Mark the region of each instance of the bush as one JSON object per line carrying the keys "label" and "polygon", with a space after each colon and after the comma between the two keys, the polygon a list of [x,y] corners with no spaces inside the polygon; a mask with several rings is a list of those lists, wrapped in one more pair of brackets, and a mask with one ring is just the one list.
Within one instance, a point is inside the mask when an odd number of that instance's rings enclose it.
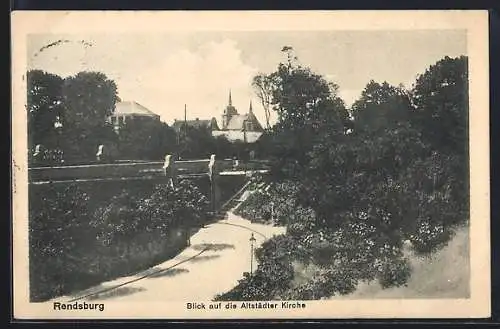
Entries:
{"label": "bush", "polygon": [[405,285],[410,277],[411,275],[411,268],[408,259],[404,258],[397,258],[385,263],[382,267],[381,271],[378,276],[379,282],[383,288]]}
{"label": "bush", "polygon": [[274,300],[288,289],[293,278],[293,270],[291,262],[296,245],[295,241],[286,235],[280,235],[272,238],[263,243],[261,247],[256,250],[256,257],[259,265],[255,272],[251,275],[247,273],[238,283],[236,287],[226,293],[216,296],[215,300]]}
{"label": "bush", "polygon": [[294,286],[285,293],[283,297],[287,299],[298,300],[317,300],[330,297],[337,294],[344,295],[353,292],[356,288],[357,281],[349,271],[332,268],[321,268],[316,271],[308,281],[302,284]]}
{"label": "bush", "polygon": [[70,186],[50,185],[46,190],[30,189],[30,280],[31,300],[40,301],[73,291],[82,289],[110,278],[146,268],[174,255],[188,244],[189,229],[200,225],[204,222],[209,203],[206,197],[190,181],[181,181],[175,189],[166,184],[158,184],[146,195],[137,193],[140,189],[136,191],[115,186],[114,192],[119,194],[111,198],[106,205],[91,199],[101,195],[102,185],[86,186],[87,191],[75,184]]}
{"label": "bush", "polygon": [[[30,285],[31,295],[35,300],[48,298],[63,293],[66,287],[72,279],[72,275],[83,267],[81,257],[86,251],[84,247],[92,243],[93,230],[88,224],[91,218],[88,212],[87,205],[90,196],[74,185],[61,188],[52,185],[41,195],[36,195],[30,189],[30,219],[29,223],[30,261]],[[36,202],[35,198],[40,198],[41,202]]]}
{"label": "bush", "polygon": [[271,203],[269,202],[268,195],[263,189],[257,189],[250,194],[244,202],[235,210],[235,214],[239,216],[243,217],[253,222],[270,222],[272,216]]}
{"label": "bush", "polygon": [[[346,294],[355,290],[358,282],[377,280],[385,287],[404,285],[410,277],[411,269],[406,259],[402,258],[402,241],[406,233],[413,230],[414,225],[403,223],[412,223],[412,218],[405,218],[410,212],[394,212],[409,194],[397,182],[385,181],[368,189],[361,200],[366,203],[367,208],[356,211],[348,210],[331,214],[328,220],[337,224],[324,225],[313,210],[300,205],[297,184],[289,181],[271,184],[268,188],[260,190],[254,199],[249,199],[240,206],[240,213],[252,213],[261,215],[272,201],[275,205],[275,222],[288,227],[286,236],[275,237],[258,250],[259,266],[253,278],[244,278],[235,289],[220,298],[252,299],[271,298],[278,296],[282,298],[317,299],[339,294]],[[293,273],[292,262],[309,263],[319,266],[319,270],[306,282],[297,286],[292,283]],[[277,276],[283,279],[279,282],[275,281]]]}
{"label": "bush", "polygon": [[263,183],[258,187],[254,191],[236,210],[236,214],[252,221],[269,223],[275,225],[287,226],[289,233],[295,236],[300,236],[313,229],[316,224],[316,217],[313,210],[302,206],[298,203],[297,194],[299,190],[299,186],[296,182],[290,181],[267,184]]}

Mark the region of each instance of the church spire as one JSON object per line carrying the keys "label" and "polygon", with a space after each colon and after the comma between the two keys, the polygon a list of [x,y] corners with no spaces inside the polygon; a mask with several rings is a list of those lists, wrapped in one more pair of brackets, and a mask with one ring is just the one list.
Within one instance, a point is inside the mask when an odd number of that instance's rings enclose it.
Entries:
{"label": "church spire", "polygon": [[253,114],[252,101],[251,99],[250,101],[249,110],[249,114]]}
{"label": "church spire", "polygon": [[231,106],[232,106],[232,101],[231,92],[231,88],[229,91],[229,100],[228,105]]}

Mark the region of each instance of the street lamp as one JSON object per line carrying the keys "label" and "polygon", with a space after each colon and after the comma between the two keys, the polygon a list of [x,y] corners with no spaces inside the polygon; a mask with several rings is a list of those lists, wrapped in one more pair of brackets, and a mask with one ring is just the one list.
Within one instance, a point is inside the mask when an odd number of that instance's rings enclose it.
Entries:
{"label": "street lamp", "polygon": [[257,240],[254,238],[254,234],[252,232],[250,240],[251,246],[251,251],[250,270],[250,274],[252,277],[253,271],[253,256],[254,242]]}

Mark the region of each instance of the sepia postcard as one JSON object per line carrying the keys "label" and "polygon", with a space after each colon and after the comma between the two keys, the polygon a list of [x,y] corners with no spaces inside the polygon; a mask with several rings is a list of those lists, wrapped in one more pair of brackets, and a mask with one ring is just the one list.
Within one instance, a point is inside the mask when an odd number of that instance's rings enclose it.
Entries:
{"label": "sepia postcard", "polygon": [[81,319],[350,319],[485,318],[490,316],[490,281],[488,11],[457,10],[423,11],[22,11],[12,12],[12,67],[13,315],[16,320]]}

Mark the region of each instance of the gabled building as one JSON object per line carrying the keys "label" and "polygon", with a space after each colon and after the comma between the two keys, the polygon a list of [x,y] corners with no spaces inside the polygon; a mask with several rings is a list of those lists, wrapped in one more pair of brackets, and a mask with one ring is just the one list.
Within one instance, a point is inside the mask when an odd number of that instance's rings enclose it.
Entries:
{"label": "gabled building", "polygon": [[252,102],[250,101],[248,113],[244,114],[239,114],[236,108],[233,106],[232,101],[231,92],[229,92],[229,97],[228,104],[225,108],[222,117],[222,129],[212,131],[213,137],[223,136],[232,141],[240,140],[246,143],[252,143],[258,140],[264,131],[260,123],[257,118],[253,113]]}
{"label": "gabled building", "polygon": [[196,120],[177,120],[176,118],[172,126],[177,133],[179,133],[183,128],[185,126],[193,128],[206,128],[210,130],[211,131],[215,130],[219,130],[218,124],[216,119],[214,118],[213,118],[209,120],[201,120],[198,118],[194,119]]}
{"label": "gabled building", "polygon": [[241,131],[245,130],[248,132],[263,132],[264,130],[256,117],[253,112],[252,103],[250,100],[249,110],[247,114],[239,114],[236,108],[232,105],[232,101],[231,92],[229,92],[229,99],[228,104],[225,109],[222,118],[223,125],[221,130],[226,130]]}
{"label": "gabled building", "polygon": [[112,115],[108,117],[107,121],[114,125],[115,131],[119,131],[119,130],[127,121],[132,120],[151,120],[160,121],[160,116],[157,114],[151,111],[142,105],[134,101],[122,101],[115,104],[115,108]]}

